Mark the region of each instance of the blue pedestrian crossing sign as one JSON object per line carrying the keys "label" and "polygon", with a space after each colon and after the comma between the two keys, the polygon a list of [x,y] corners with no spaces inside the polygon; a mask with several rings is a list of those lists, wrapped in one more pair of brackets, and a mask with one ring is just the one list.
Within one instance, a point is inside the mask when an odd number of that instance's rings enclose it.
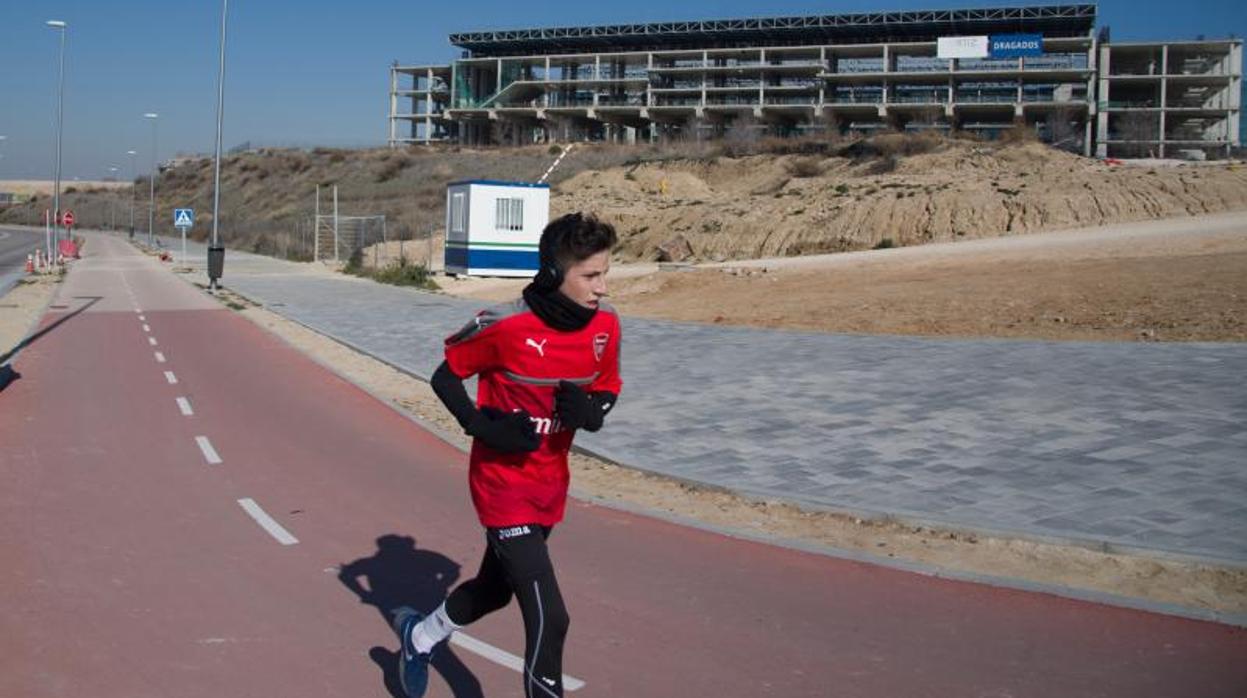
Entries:
{"label": "blue pedestrian crossing sign", "polygon": [[193,226],[194,217],[194,213],[193,209],[187,208],[179,208],[174,210],[174,226],[180,228],[189,228]]}

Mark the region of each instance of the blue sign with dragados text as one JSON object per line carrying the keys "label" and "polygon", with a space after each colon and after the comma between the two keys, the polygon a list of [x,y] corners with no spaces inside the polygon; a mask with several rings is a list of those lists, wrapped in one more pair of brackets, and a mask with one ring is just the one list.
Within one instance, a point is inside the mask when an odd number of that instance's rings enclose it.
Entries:
{"label": "blue sign with dragados text", "polygon": [[989,55],[991,59],[1039,56],[1043,54],[1043,37],[1039,34],[1012,34],[1008,35],[995,35],[990,37]]}

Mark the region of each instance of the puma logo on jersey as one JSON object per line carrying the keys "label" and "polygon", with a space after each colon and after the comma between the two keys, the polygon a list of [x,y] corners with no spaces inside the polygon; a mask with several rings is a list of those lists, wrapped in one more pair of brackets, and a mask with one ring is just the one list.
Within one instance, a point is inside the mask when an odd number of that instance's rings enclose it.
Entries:
{"label": "puma logo on jersey", "polygon": [[519,536],[531,534],[532,530],[527,526],[522,525],[498,530],[498,536],[500,540],[505,540]]}
{"label": "puma logo on jersey", "polygon": [[536,349],[541,357],[544,358],[544,347],[549,338],[544,339],[539,343],[530,338],[526,338],[526,346],[530,346]]}

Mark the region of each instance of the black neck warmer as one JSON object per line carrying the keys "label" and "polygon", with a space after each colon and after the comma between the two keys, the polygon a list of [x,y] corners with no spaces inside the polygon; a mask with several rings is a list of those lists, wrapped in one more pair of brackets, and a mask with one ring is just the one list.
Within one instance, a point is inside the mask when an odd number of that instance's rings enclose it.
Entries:
{"label": "black neck warmer", "polygon": [[557,290],[540,289],[537,284],[531,283],[523,289],[523,297],[529,308],[546,324],[559,331],[571,331],[578,330],[586,326],[598,310],[578,304]]}

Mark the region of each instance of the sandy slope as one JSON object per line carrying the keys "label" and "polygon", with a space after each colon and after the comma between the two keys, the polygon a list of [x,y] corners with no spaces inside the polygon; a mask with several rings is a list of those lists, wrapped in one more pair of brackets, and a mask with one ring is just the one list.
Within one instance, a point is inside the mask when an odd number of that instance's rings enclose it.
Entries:
{"label": "sandy slope", "polygon": [[1071,155],[1034,143],[1011,145],[944,140],[932,142],[931,151],[901,157],[875,153],[861,158],[802,155],[763,155],[707,160],[675,160],[580,173],[557,186],[551,201],[555,213],[592,209],[617,224],[622,235],[621,258],[627,260],[681,259],[728,260],[868,249],[886,240],[898,246],[1029,233],[1038,231],[1247,209],[1247,166],[1230,163],[1169,167],[1115,166]]}

